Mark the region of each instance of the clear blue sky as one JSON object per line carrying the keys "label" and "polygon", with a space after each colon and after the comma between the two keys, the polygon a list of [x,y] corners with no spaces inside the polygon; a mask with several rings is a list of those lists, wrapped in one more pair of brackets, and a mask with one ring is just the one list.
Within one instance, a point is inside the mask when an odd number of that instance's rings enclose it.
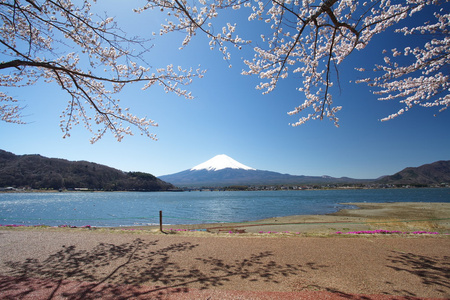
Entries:
{"label": "clear blue sky", "polygon": [[[450,110],[433,117],[437,110],[417,108],[394,120],[382,123],[378,120],[400,109],[399,103],[378,101],[366,85],[348,83],[362,75],[352,67],[370,67],[383,59],[381,50],[394,48],[397,39],[390,35],[380,36],[363,52],[355,53],[340,66],[341,92],[334,90],[334,102],[344,107],[339,114],[341,127],[337,129],[329,120],[309,122],[296,128],[287,125],[296,121],[298,116],[288,116],[287,112],[303,102],[303,95],[296,90],[301,79],[292,75],[280,83],[277,89],[267,96],[254,88],[259,78],[240,75],[243,66],[240,57],[253,57],[251,49],[233,52],[231,69],[223,59],[220,52],[210,50],[206,39],[199,35],[190,46],[180,51],[183,35],[175,33],[153,41],[155,46],[145,59],[154,67],[164,67],[169,63],[186,67],[202,65],[208,72],[204,78],[196,80],[189,88],[196,98],[189,100],[165,93],[157,86],[143,92],[138,85],[127,88],[120,96],[123,105],[139,116],[147,116],[161,125],[153,130],[158,136],[159,141],[153,141],[137,134],[118,143],[110,133],[93,145],[89,143],[90,133],[81,126],[75,127],[69,139],[63,139],[59,126],[59,115],[64,109],[69,98],[57,85],[42,83],[36,86],[14,90],[12,94],[21,99],[26,108],[24,112],[26,125],[0,123],[0,149],[19,154],[38,154],[49,157],[96,162],[126,171],[139,171],[151,173],[157,176],[175,173],[190,168],[207,160],[218,154],[225,154],[250,167],[295,175],[328,175],[336,177],[373,178],[394,173],[408,166],[417,166],[439,160],[450,160]],[[136,1],[109,0],[107,8],[112,16],[116,16],[124,31],[133,31],[130,35],[149,35],[154,31],[158,32],[163,15],[149,14],[135,15],[128,11]],[[257,30],[256,26],[252,23],[252,30]],[[238,34],[245,37],[245,31]]]}

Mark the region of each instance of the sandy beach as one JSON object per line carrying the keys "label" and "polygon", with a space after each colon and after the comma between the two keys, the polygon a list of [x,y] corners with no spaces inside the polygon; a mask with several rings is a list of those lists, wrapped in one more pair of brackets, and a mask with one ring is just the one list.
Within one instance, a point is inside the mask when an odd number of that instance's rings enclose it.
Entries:
{"label": "sandy beach", "polygon": [[[0,299],[450,299],[450,234],[450,203],[403,203],[371,204],[356,204],[361,209],[341,211],[333,215],[319,216],[298,216],[269,219],[246,223],[188,225],[192,228],[198,227],[209,231],[173,231],[164,227],[164,233],[153,227],[125,229],[4,228],[0,230]],[[356,235],[336,234],[337,231],[374,230],[378,229],[395,230],[396,227],[409,232],[422,230],[441,234],[370,234]],[[229,234],[230,229],[242,232]],[[268,231],[281,233],[269,235]]]}

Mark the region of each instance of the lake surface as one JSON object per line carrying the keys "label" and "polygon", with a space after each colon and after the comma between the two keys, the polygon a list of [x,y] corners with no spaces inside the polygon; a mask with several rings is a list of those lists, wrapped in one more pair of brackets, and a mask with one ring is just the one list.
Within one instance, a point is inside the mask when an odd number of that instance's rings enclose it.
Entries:
{"label": "lake surface", "polygon": [[450,189],[446,188],[432,189],[420,188],[422,189],[384,189],[362,190],[317,190],[295,191],[193,192],[86,192],[38,193],[6,193],[0,194],[0,224],[33,225],[43,225],[56,226],[63,225],[82,226],[86,225],[97,226],[131,226],[159,224],[159,211],[163,211],[163,224],[188,224],[222,222],[233,222],[252,221],[267,218],[294,215],[325,214],[335,212],[341,209],[350,207],[340,204],[347,202],[450,202]]}

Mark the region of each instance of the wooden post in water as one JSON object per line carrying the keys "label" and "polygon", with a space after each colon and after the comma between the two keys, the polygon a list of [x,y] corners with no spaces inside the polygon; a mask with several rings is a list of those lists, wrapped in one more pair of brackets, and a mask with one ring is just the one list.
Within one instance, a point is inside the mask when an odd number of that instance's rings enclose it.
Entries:
{"label": "wooden post in water", "polygon": [[162,211],[159,211],[159,215],[160,225],[160,229],[161,233],[163,231],[163,227],[162,223],[163,225],[162,220]]}

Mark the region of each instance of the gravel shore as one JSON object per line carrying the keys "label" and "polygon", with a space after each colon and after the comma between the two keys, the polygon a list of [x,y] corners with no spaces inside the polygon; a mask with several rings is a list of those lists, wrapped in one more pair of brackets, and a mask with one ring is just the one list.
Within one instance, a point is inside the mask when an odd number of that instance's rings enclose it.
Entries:
{"label": "gravel shore", "polygon": [[[294,231],[306,227],[317,230],[304,234],[252,234],[253,229],[261,231],[262,227],[252,224],[235,225],[249,233],[237,234],[198,232],[160,233],[151,228],[145,230],[28,228],[0,229],[0,299],[435,299],[450,299],[450,236],[445,234],[433,235],[396,234],[388,235],[350,235],[322,234],[325,227],[329,233],[340,227],[327,222],[333,218],[334,222],[351,221],[357,230],[367,226],[372,228],[397,222],[402,226],[402,218],[417,218],[414,224],[421,225],[427,219],[425,227],[433,226],[442,232],[448,230],[448,204],[419,207],[403,204],[389,205],[361,208],[356,216],[343,211],[331,216],[303,216],[301,220],[297,218],[265,220],[259,223],[267,229],[278,230],[284,226],[293,226]],[[405,214],[394,216],[392,212],[404,209]],[[407,213],[417,209],[421,210],[421,215]],[[289,220],[297,224],[279,225]],[[316,225],[303,225],[306,221]],[[369,213],[371,209],[381,214]],[[413,224],[405,221],[411,229]]]}

